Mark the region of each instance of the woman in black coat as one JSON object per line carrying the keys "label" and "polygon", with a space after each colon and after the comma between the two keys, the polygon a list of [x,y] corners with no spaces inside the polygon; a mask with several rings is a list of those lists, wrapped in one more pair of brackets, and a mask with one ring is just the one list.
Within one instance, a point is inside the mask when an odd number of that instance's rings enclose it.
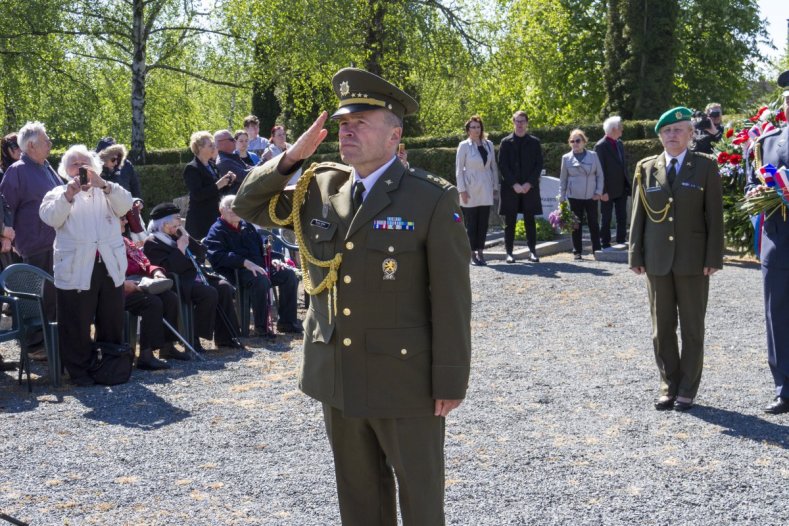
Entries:
{"label": "woman in black coat", "polygon": [[190,140],[190,148],[196,157],[184,167],[183,178],[189,192],[189,205],[186,220],[186,228],[195,239],[203,239],[219,214],[218,210],[220,197],[229,191],[229,187],[236,178],[231,172],[220,178],[213,163],[216,152],[216,146],[212,135],[204,130],[193,134]]}
{"label": "woman in black coat", "polygon": [[505,246],[507,254],[506,263],[514,263],[513,248],[517,214],[523,214],[528,246],[530,250],[529,259],[534,262],[538,261],[536,253],[536,225],[534,216],[543,214],[539,185],[540,176],[543,168],[543,155],[539,140],[535,137],[527,134],[528,116],[524,111],[518,111],[513,116],[514,132],[501,140],[499,151],[499,168],[502,178],[499,214],[505,216]]}

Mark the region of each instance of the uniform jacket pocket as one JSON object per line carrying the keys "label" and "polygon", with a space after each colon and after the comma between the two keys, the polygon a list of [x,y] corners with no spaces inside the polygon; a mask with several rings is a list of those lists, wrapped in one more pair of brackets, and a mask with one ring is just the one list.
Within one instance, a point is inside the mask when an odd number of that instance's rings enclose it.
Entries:
{"label": "uniform jacket pocket", "polygon": [[431,331],[429,326],[389,329],[371,329],[366,331],[367,373],[368,386],[376,386],[368,389],[368,402],[371,407],[390,408],[410,408],[421,407],[431,402],[432,355],[431,348]]}

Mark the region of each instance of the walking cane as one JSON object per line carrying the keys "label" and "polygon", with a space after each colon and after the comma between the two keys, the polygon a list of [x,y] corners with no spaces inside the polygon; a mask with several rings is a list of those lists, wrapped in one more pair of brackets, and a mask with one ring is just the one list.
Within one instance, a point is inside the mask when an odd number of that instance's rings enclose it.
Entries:
{"label": "walking cane", "polygon": [[164,324],[178,339],[182,344],[186,348],[195,356],[200,360],[205,360],[187,341],[166,319],[162,319]]}

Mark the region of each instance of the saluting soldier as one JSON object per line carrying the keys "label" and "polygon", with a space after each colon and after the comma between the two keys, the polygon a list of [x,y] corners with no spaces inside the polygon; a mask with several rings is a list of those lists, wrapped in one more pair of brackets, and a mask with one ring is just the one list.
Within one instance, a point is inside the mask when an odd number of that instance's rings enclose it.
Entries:
{"label": "saluting soldier", "polygon": [[[789,412],[789,222],[784,214],[778,212],[765,219],[762,230],[755,235],[761,235],[760,257],[763,279],[768,357],[768,363],[774,379],[775,389],[775,400],[763,409],[766,413],[777,414]],[[776,168],[789,167],[789,125],[774,130],[762,136],[756,144],[755,157],[757,161],[757,169],[750,174],[747,188],[748,192],[760,192],[763,183],[758,177],[758,167],[769,164]],[[789,87],[789,70],[782,73],[778,79],[779,87]],[[789,115],[789,88],[781,94],[784,100],[783,111]]]}
{"label": "saluting soldier", "polygon": [[[693,137],[692,112],[684,107],[677,107],[663,114],[655,127],[664,149],[662,154],[645,158],[638,163],[634,178],[633,212],[630,232],[629,267],[637,274],[646,273],[652,323],[652,336],[655,356],[661,379],[660,395],[655,404],[657,410],[675,409],[683,411],[691,408],[701,380],[706,311],[710,276],[722,267],[723,237],[722,191],[716,162],[709,156],[687,150]],[[676,334],[678,315],[681,332],[682,349],[680,353]]]}
{"label": "saluting soldier", "polygon": [[470,252],[456,189],[440,178],[406,169],[396,156],[403,129],[402,116],[417,112],[417,102],[390,83],[366,71],[346,67],[334,76],[332,83],[340,103],[332,117],[339,121],[339,148],[344,164],[322,163],[306,170],[292,191],[283,191],[290,177],[326,136],[326,112],[284,153],[252,171],[242,185],[232,208],[244,219],[260,225],[286,225],[295,229],[306,269],[304,280],[307,291],[313,295],[304,323],[304,355],[300,389],[322,403],[326,428],[334,456],[341,518],[344,525],[397,525],[394,474],[397,480],[403,525],[444,525],[444,427],[447,414],[459,406],[466,393],[470,364],[470,290],[468,264]]}

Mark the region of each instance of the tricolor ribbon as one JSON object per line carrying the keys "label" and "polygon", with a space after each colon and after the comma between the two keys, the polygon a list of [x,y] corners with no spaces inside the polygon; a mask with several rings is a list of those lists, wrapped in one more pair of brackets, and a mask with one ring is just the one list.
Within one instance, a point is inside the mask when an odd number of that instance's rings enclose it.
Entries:
{"label": "tricolor ribbon", "polygon": [[773,187],[776,185],[774,177],[777,171],[777,170],[772,164],[768,164],[763,166],[759,169],[761,176],[761,178],[765,185],[769,187]]}
{"label": "tricolor ribbon", "polygon": [[763,228],[765,213],[761,213],[757,215],[751,216],[751,221],[753,225],[754,229],[754,252],[758,260],[760,257],[760,253],[762,241]]}
{"label": "tricolor ribbon", "polygon": [[785,204],[789,205],[789,172],[786,167],[782,167],[777,170],[773,176],[778,187],[776,190],[780,197],[781,197]]}

